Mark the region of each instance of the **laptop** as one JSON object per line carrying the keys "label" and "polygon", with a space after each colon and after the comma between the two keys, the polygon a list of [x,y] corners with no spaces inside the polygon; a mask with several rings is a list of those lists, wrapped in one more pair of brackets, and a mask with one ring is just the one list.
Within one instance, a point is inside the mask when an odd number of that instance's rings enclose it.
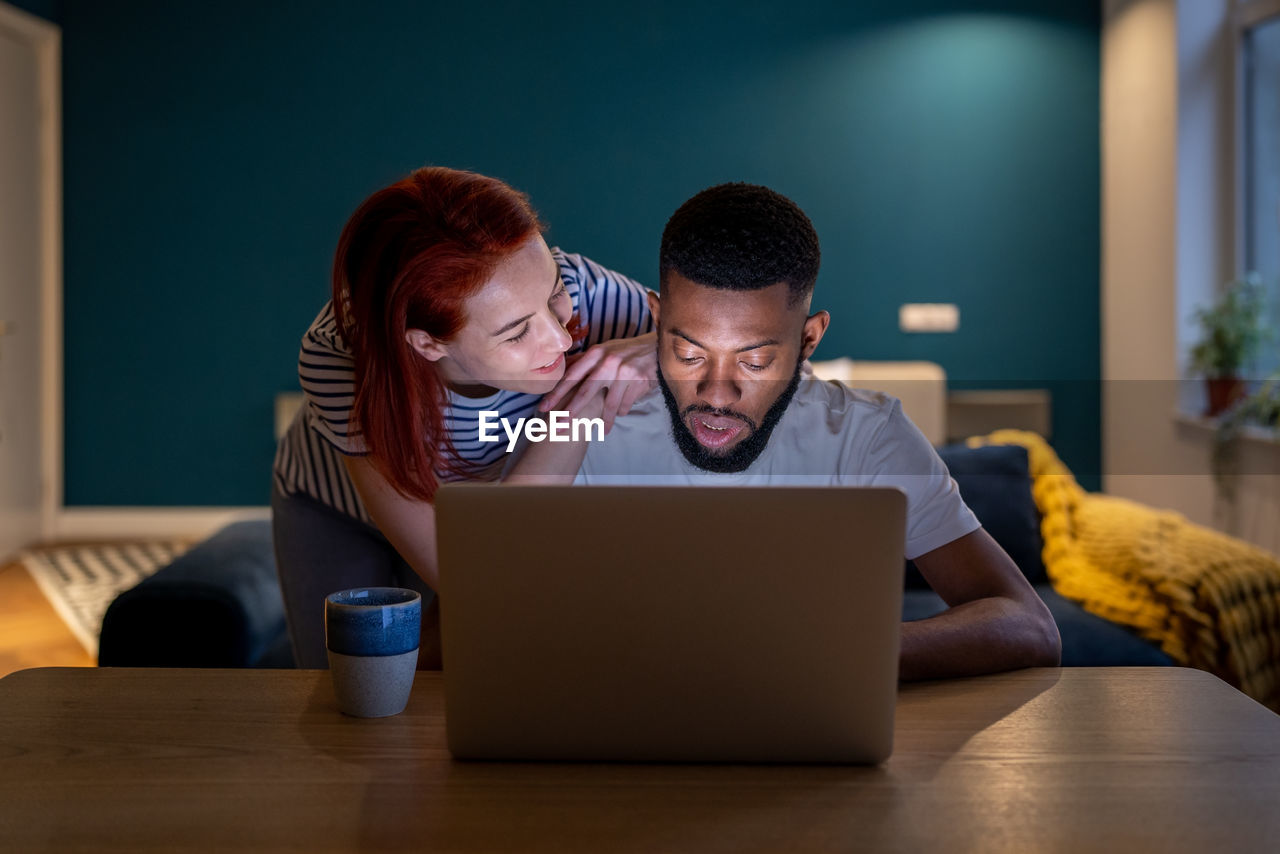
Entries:
{"label": "laptop", "polygon": [[891,754],[899,656],[906,498],[893,488],[779,487],[543,486],[469,483],[443,485],[436,498],[447,738],[450,752],[459,759],[805,763],[878,763]]}

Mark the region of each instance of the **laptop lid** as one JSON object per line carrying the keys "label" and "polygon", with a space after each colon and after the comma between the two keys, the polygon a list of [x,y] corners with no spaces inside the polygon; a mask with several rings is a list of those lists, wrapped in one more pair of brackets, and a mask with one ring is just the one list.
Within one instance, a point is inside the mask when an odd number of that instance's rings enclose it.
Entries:
{"label": "laptop lid", "polygon": [[806,762],[879,762],[891,753],[899,652],[906,498],[897,488],[779,487],[758,488],[541,486],[472,484],[444,484],[436,497],[447,734],[450,751],[458,758],[573,760]]}

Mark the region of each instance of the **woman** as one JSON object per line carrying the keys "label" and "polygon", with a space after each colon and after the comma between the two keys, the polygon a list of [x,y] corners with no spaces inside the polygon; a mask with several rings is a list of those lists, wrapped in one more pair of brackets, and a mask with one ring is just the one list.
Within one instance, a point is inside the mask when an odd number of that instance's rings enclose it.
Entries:
{"label": "woman", "polygon": [[[514,465],[507,466],[506,442],[479,442],[478,413],[495,410],[511,422],[557,405],[578,416],[602,416],[608,425],[656,382],[656,354],[643,287],[580,256],[546,247],[542,226],[525,196],[492,177],[429,166],[374,194],[351,216],[340,237],[333,268],[332,297],[303,337],[298,370],[306,401],[278,447],[274,468],[272,508],[276,558],[295,656],[299,667],[324,668],[323,599],[330,591],[357,586],[407,586],[421,591],[428,615],[438,609],[433,496],[440,481],[575,473],[585,448],[579,443],[532,444]],[[424,618],[423,664],[435,665],[434,627]]]}

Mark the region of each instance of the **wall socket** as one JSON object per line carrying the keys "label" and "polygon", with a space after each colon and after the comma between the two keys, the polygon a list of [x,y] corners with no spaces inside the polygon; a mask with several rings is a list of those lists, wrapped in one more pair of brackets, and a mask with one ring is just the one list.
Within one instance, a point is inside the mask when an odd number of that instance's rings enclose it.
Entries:
{"label": "wall socket", "polygon": [[899,324],[902,332],[955,332],[959,325],[959,310],[957,304],[947,303],[901,304],[899,311]]}

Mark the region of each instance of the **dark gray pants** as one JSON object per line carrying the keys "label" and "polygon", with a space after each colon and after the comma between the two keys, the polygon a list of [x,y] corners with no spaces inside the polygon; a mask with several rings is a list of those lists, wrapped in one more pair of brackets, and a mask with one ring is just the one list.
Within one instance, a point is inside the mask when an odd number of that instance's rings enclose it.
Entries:
{"label": "dark gray pants", "polygon": [[428,630],[436,630],[428,616],[436,612],[435,594],[377,529],[306,496],[286,496],[273,486],[272,497],[272,522],[275,558],[295,660],[299,668],[323,669],[328,667],[324,628],[324,599],[329,593],[354,587],[375,586],[407,587],[419,591],[423,598],[423,638],[428,641]]}

